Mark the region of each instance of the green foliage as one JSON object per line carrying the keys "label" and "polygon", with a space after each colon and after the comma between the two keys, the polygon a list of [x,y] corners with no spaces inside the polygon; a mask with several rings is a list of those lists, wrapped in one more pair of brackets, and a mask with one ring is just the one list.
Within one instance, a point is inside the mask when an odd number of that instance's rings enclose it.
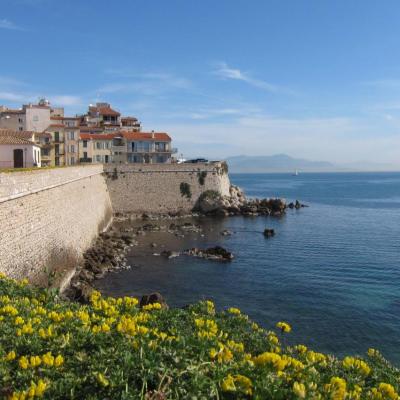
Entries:
{"label": "green foliage", "polygon": [[180,184],[180,188],[181,196],[184,197],[184,196],[188,198],[189,199],[191,199],[192,196],[190,184],[186,183],[187,182],[183,182]]}
{"label": "green foliage", "polygon": [[164,309],[157,303],[139,309],[137,299],[128,297],[118,299],[102,297],[100,293],[94,291],[89,305],[81,305],[60,300],[56,295],[45,290],[31,288],[24,282],[18,282],[2,277],[0,283],[0,397],[14,399],[30,398],[61,399],[257,399],[397,399],[400,381],[399,371],[382,357],[378,351],[370,350],[365,358],[346,357],[342,360],[310,350],[303,346],[286,347],[282,344],[292,328],[284,322],[277,323],[278,332],[266,331],[251,321],[236,308],[217,313],[212,302],[204,301],[184,309]]}
{"label": "green foliage", "polygon": [[198,181],[201,186],[204,186],[205,182],[205,178],[207,177],[207,171],[200,171],[202,172],[198,172]]}

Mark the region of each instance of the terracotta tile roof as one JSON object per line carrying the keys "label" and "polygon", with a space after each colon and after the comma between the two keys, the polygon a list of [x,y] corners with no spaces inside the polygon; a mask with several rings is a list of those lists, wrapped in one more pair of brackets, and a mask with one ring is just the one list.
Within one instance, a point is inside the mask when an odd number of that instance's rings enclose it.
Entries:
{"label": "terracotta tile roof", "polygon": [[156,140],[167,141],[171,141],[171,137],[166,133],[162,132],[125,132],[121,131],[123,132],[119,132],[123,137],[129,140]]}
{"label": "terracotta tile roof", "polygon": [[50,119],[53,120],[62,120],[65,118],[61,116],[51,116]]}
{"label": "terracotta tile roof", "polygon": [[99,113],[99,115],[116,116],[120,116],[120,113],[116,111],[110,107],[104,106],[96,107],[98,106],[92,106],[88,108],[91,113]]}
{"label": "terracotta tile roof", "polygon": [[138,119],[134,117],[126,116],[128,117],[121,117],[121,121],[129,121],[127,120],[132,121],[138,121]]}
{"label": "terracotta tile roof", "polygon": [[21,137],[11,136],[5,136],[1,135],[0,138],[0,145],[8,144],[15,145],[33,145],[37,146],[35,143],[27,139]]}
{"label": "terracotta tile roof", "polygon": [[0,128],[0,136],[10,136],[22,138],[26,139],[30,139],[37,133],[30,131],[17,131],[9,129]]}
{"label": "terracotta tile roof", "polygon": [[51,124],[50,123],[49,128],[51,127],[52,129],[53,127],[56,128],[63,128],[65,127],[64,124]]}
{"label": "terracotta tile roof", "polygon": [[80,139],[83,140],[111,140],[115,137],[117,137],[119,136],[114,133],[110,134],[95,134],[81,133],[80,135]]}

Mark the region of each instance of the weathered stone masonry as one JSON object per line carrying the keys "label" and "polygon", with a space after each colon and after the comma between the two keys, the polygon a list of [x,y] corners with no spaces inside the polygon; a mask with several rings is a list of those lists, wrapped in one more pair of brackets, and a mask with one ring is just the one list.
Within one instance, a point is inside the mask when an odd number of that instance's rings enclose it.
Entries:
{"label": "weathered stone masonry", "polygon": [[16,278],[29,277],[32,281],[46,284],[50,271],[58,271],[57,277],[66,277],[79,261],[82,254],[91,244],[100,231],[107,227],[112,218],[112,210],[109,196],[102,172],[102,166],[87,166],[37,171],[4,173],[0,173],[0,271]]}
{"label": "weathered stone masonry", "polygon": [[[135,165],[105,166],[105,173],[114,212],[147,213],[190,212],[203,192],[209,190],[217,191],[223,195],[229,196],[230,180],[224,163],[214,163],[212,164],[191,164]],[[190,195],[186,194],[185,187],[190,189]]]}
{"label": "weathered stone masonry", "polygon": [[48,276],[55,272],[58,278],[55,283],[66,282],[81,258],[84,251],[88,249],[100,231],[104,230],[111,221],[113,212],[147,213],[188,212],[192,209],[201,193],[207,190],[217,191],[224,195],[229,195],[229,178],[223,163],[216,163],[208,165],[201,164],[165,165],[121,165],[104,169],[102,165],[81,166],[55,169],[23,172],[0,173],[0,271],[14,278],[28,278],[32,281],[43,284],[49,284]]}

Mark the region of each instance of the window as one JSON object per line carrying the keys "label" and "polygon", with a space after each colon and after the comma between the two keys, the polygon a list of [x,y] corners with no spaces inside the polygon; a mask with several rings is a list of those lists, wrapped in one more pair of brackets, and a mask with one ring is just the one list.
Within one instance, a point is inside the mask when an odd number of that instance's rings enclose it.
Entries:
{"label": "window", "polygon": [[87,154],[89,153],[85,152],[83,154],[83,158],[86,159],[88,158]]}
{"label": "window", "polygon": [[59,154],[59,144],[56,144],[55,147],[55,155],[58,156]]}
{"label": "window", "polygon": [[100,155],[96,155],[96,160],[97,162],[101,162],[101,156]]}
{"label": "window", "polygon": [[96,148],[98,149],[102,149],[102,143],[98,141],[96,143]]}
{"label": "window", "polygon": [[59,132],[55,132],[54,134],[54,138],[55,142],[59,142],[60,140],[60,136]]}
{"label": "window", "polygon": [[69,138],[70,140],[74,140],[75,138],[74,132],[72,131],[70,132],[69,133]]}
{"label": "window", "polygon": [[23,123],[23,119],[22,118],[18,118],[18,122],[21,123]]}
{"label": "window", "polygon": [[88,144],[87,140],[83,140],[83,147],[86,148],[87,148],[87,142]]}
{"label": "window", "polygon": [[60,162],[59,157],[55,157],[55,165],[58,166],[60,165]]}
{"label": "window", "polygon": [[71,153],[75,153],[75,146],[73,145],[70,146],[70,151]]}
{"label": "window", "polygon": [[75,158],[73,157],[71,157],[70,161],[71,165],[74,165],[75,163]]}
{"label": "window", "polygon": [[23,127],[19,127],[19,131],[22,131],[23,129]]}

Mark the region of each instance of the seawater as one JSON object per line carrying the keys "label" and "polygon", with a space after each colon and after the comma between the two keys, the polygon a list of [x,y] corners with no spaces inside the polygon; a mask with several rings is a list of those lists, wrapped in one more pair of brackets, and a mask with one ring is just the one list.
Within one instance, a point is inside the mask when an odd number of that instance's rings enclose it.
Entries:
{"label": "seawater", "polygon": [[[163,239],[163,246],[174,251],[194,246],[201,247],[221,245],[236,254],[232,263],[221,263],[185,257],[168,260],[153,256],[154,248],[138,252],[134,247],[128,261],[135,267],[128,271],[109,275],[96,286],[111,295],[139,295],[155,291],[162,293],[169,305],[178,307],[203,299],[213,299],[218,308],[236,306],[266,328],[273,328],[277,321],[288,321],[294,327],[290,337],[291,343],[303,343],[317,350],[333,353],[339,356],[365,353],[369,347],[378,348],[390,360],[400,366],[400,173],[347,173],[315,174],[309,173],[296,176],[289,174],[231,174],[231,181],[244,189],[247,195],[253,197],[282,197],[290,201],[297,199],[311,207],[297,210],[290,210],[282,218],[262,217],[236,217],[217,220],[209,218],[199,220],[206,236],[187,235],[182,239],[173,238]],[[275,228],[276,237],[265,239],[262,233],[265,227]],[[225,229],[232,230],[233,236],[221,236],[220,232]]]}

